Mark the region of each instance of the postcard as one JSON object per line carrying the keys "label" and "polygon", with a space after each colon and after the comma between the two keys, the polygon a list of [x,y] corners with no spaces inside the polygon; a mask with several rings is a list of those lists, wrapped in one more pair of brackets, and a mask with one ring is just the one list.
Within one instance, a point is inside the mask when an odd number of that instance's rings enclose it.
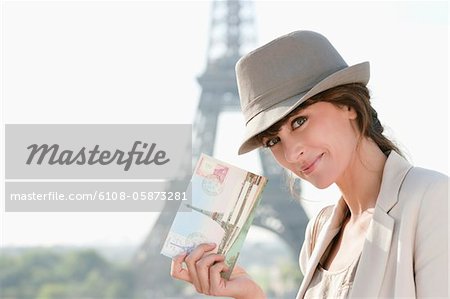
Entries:
{"label": "postcard", "polygon": [[[202,154],[199,159],[190,183],[192,190],[192,204],[182,203],[176,216],[160,253],[171,258],[184,252],[190,252],[199,244],[213,242],[217,244],[215,252],[225,255],[225,262],[230,269],[226,273],[222,273],[222,277],[228,279],[238,258],[242,246],[252,222],[264,188],[267,182],[267,178],[247,171],[204,154]],[[185,211],[188,207],[191,212],[181,212],[181,208]]]}

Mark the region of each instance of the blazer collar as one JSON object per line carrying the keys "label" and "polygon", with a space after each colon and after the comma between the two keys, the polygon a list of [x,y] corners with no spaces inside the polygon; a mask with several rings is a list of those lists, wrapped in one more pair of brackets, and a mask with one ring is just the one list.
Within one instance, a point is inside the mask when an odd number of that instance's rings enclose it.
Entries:
{"label": "blazer collar", "polygon": [[[350,298],[370,297],[378,297],[386,269],[387,263],[391,248],[392,236],[394,230],[395,220],[388,213],[399,200],[399,192],[402,184],[407,174],[412,167],[410,163],[394,151],[391,151],[387,160],[384,168],[381,186],[373,216],[367,232],[365,241],[361,257],[355,277],[352,289],[350,294]],[[370,279],[370,283],[366,282]]]}
{"label": "blazer collar", "polygon": [[[377,297],[381,285],[389,254],[394,226],[394,219],[388,213],[398,200],[398,194],[402,183],[407,173],[411,169],[412,165],[402,157],[394,151],[391,151],[385,164],[380,190],[376,203],[374,214],[366,234],[366,238],[351,292],[349,298],[355,298],[371,296]],[[317,238],[315,248],[311,255],[307,267],[306,274],[303,280],[297,295],[297,299],[303,298],[317,266],[323,254],[333,238],[339,232],[341,224],[349,207],[341,197],[335,206],[329,220],[324,225]],[[369,276],[370,278],[370,283],[366,283]]]}
{"label": "blazer collar", "polygon": [[378,207],[387,213],[397,203],[398,199],[398,194],[402,183],[405,177],[409,171],[413,166],[405,159],[397,153],[395,151],[391,151],[386,161],[383,173],[381,186],[376,205]]}

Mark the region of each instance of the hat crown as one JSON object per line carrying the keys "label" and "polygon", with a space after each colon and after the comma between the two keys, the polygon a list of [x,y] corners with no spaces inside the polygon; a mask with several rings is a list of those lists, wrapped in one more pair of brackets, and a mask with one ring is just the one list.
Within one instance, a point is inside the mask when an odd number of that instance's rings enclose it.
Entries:
{"label": "hat crown", "polygon": [[326,77],[348,66],[339,53],[325,37],[318,33],[310,31],[296,31],[289,34],[282,36],[242,57],[236,64],[236,73],[241,106],[246,122],[250,121],[255,115],[272,106],[289,98],[306,92]]}

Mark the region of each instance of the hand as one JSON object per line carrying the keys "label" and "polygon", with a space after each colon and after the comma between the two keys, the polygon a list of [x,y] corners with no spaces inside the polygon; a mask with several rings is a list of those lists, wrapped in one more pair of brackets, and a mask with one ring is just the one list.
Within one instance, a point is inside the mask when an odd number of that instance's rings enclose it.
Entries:
{"label": "hand", "polygon": [[[251,299],[266,298],[262,290],[250,277],[245,270],[236,264],[229,280],[223,279],[219,274],[230,269],[225,263],[225,256],[210,252],[215,248],[215,244],[204,243],[196,247],[189,255],[185,253],[176,257],[172,260],[171,271],[171,277],[186,281],[194,285],[197,292],[208,295],[233,297],[238,299],[253,298]],[[182,268],[183,261],[187,265],[187,269]]]}

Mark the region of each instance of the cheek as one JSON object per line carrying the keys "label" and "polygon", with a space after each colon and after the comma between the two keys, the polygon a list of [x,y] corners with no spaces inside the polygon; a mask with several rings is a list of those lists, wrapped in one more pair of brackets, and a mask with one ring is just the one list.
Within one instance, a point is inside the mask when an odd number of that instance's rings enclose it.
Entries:
{"label": "cheek", "polygon": [[279,166],[283,168],[292,171],[295,175],[297,171],[297,170],[293,164],[286,161],[285,156],[283,151],[278,148],[276,150],[272,149],[271,148],[272,157],[277,163]]}
{"label": "cheek", "polygon": [[272,158],[282,167],[286,167],[287,165],[286,160],[285,162],[284,156],[281,151],[277,148],[270,148],[271,154],[272,154]]}
{"label": "cheek", "polygon": [[329,162],[327,163],[330,176],[333,176],[333,179],[336,180],[343,174],[350,164],[352,160],[355,155],[357,146],[357,138],[353,132],[347,132],[347,134],[341,134],[339,140],[336,140],[330,150]]}
{"label": "cheek", "polygon": [[352,123],[347,120],[342,120],[338,119],[336,122],[328,124],[328,130],[329,134],[327,134],[326,138],[330,147],[334,151],[333,155],[339,160],[343,159],[346,160],[354,151],[356,147],[358,137],[356,132],[352,125]]}

